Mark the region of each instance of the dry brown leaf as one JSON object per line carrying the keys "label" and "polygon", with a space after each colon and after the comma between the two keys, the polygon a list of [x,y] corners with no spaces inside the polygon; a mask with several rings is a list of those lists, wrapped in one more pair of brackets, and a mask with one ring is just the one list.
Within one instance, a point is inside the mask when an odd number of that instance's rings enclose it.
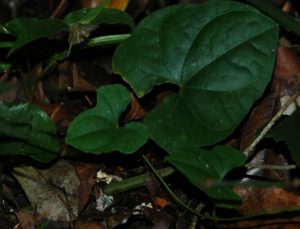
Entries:
{"label": "dry brown leaf", "polygon": [[[246,215],[259,214],[257,213],[287,208],[300,207],[300,197],[294,193],[286,191],[283,189],[275,187],[260,189],[262,188],[252,188],[238,187],[234,189],[236,193],[241,196],[242,200],[242,204],[237,210],[242,214]],[[300,222],[300,217],[294,214],[289,215],[291,216],[284,215],[281,219],[279,215],[270,214],[262,219],[258,219],[244,220],[237,222],[226,224],[218,224],[218,228],[230,228],[234,229],[238,228],[281,229],[290,229],[299,228]]]}
{"label": "dry brown leaf", "polygon": [[58,88],[70,91],[89,91],[94,92],[96,91],[96,87],[84,79],[81,76],[79,68],[76,63],[71,63],[71,62],[67,60],[58,65],[59,76],[58,79]]}
{"label": "dry brown leaf", "polygon": [[300,82],[300,60],[295,51],[291,48],[291,44],[286,40],[282,38],[280,41],[280,44],[278,48],[276,64],[274,72],[274,79],[276,79],[276,86],[280,88],[278,88],[280,95],[290,94],[297,88],[299,88]]}
{"label": "dry brown leaf", "polygon": [[97,222],[90,220],[80,220],[75,222],[74,229],[105,229],[108,227],[105,227]]}
{"label": "dry brown leaf", "polygon": [[[113,8],[118,9],[124,12],[127,7],[130,0],[110,0],[106,7],[109,8]],[[81,6],[85,8],[93,8],[97,6],[104,1],[100,0],[84,0],[81,2]]]}
{"label": "dry brown leaf", "polygon": [[127,112],[125,117],[123,121],[126,122],[130,122],[128,121],[140,119],[144,117],[145,117],[146,113],[142,106],[141,105],[138,101],[134,94],[131,94],[131,103],[130,110]]}
{"label": "dry brown leaf", "polygon": [[61,160],[48,169],[38,169],[31,166],[15,166],[12,172],[22,187],[28,199],[34,208],[36,208],[37,214],[42,215],[46,218],[56,221],[62,221],[69,222],[74,220],[79,215],[78,204],[78,200],[80,195],[79,191],[80,183],[74,168],[71,164],[66,161]]}
{"label": "dry brown leaf", "polygon": [[282,38],[278,47],[276,64],[274,72],[274,76],[272,80],[270,88],[270,92],[267,96],[263,98],[259,104],[255,106],[250,115],[245,125],[241,138],[240,148],[243,150],[250,145],[256,136],[258,131],[266,124],[267,124],[280,107],[280,98],[285,95],[289,95],[293,93],[296,89],[299,89],[300,85],[300,58],[296,54],[289,43],[286,39]]}
{"label": "dry brown leaf", "polygon": [[[92,164],[88,163],[79,162],[74,165],[78,177],[80,182],[79,193],[80,193],[78,201],[78,207],[80,212],[83,208],[84,208],[88,201],[92,192],[93,187],[94,189],[95,183],[95,179],[97,172],[99,169],[99,165]],[[99,193],[93,193],[97,196],[95,197],[98,198]],[[97,192],[97,190],[94,191]]]}
{"label": "dry brown leaf", "polygon": [[241,136],[240,144],[240,148],[241,150],[245,150],[252,142],[255,138],[260,129],[270,121],[274,114],[278,111],[279,105],[279,101],[277,96],[276,93],[272,93],[263,98],[263,100],[256,106],[255,106],[250,115],[244,127],[244,129]]}
{"label": "dry brown leaf", "polygon": [[242,214],[247,215],[256,214],[260,212],[276,210],[284,208],[300,207],[300,197],[292,192],[285,191],[284,189],[276,187],[266,188],[258,188],[252,187],[248,188],[242,187],[237,187],[233,190],[242,198],[242,204],[238,207],[238,211]]}
{"label": "dry brown leaf", "polygon": [[37,222],[36,217],[31,213],[25,213],[21,211],[17,211],[16,213],[15,211],[16,217],[17,217],[19,221],[19,225],[14,228],[18,228],[20,226],[19,228],[21,229],[34,229]]}
{"label": "dry brown leaf", "polygon": [[72,66],[71,62],[69,60],[65,60],[67,61],[64,61],[58,65],[58,70],[59,74],[58,79],[58,88],[60,89],[64,89],[71,90],[72,88],[72,73],[71,75]]}
{"label": "dry brown leaf", "polygon": [[95,92],[97,88],[96,87],[85,80],[83,79],[81,75],[78,67],[76,63],[73,63],[72,67],[73,85],[73,90],[80,91],[88,91]]}
{"label": "dry brown leaf", "polygon": [[69,107],[59,104],[54,104],[44,103],[36,101],[35,103],[49,115],[51,119],[54,123],[56,127],[57,133],[62,134],[60,135],[65,135],[68,128],[71,122],[80,112],[80,107],[76,106]]}
{"label": "dry brown leaf", "polygon": [[107,6],[109,8],[113,8],[118,9],[124,11],[125,11],[125,10],[127,7],[130,0],[110,0],[110,1]]}

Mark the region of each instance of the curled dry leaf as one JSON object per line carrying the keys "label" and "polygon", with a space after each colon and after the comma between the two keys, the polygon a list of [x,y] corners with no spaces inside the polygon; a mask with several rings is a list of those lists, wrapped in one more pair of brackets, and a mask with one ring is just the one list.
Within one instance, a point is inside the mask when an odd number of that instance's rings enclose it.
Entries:
{"label": "curled dry leaf", "polygon": [[137,99],[135,95],[131,93],[131,104],[130,109],[126,114],[126,115],[123,121],[126,122],[128,122],[134,120],[140,119],[144,117],[145,117],[146,113],[144,109]]}

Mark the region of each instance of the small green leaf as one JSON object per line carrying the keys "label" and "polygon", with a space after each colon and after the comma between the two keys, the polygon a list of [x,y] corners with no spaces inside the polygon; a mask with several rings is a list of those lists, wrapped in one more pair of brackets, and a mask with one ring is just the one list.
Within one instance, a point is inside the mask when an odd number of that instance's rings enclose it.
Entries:
{"label": "small green leaf", "polygon": [[227,173],[233,169],[244,164],[246,158],[242,152],[232,148],[221,146],[216,146],[211,152],[203,149],[195,148],[190,147],[190,148],[184,151],[180,151],[172,152],[171,155],[165,158],[190,180],[190,182],[204,192],[211,198],[217,201],[218,206],[227,207],[231,207],[241,200],[230,188],[221,186],[220,184]]}
{"label": "small green leaf", "polygon": [[85,15],[80,19],[79,23],[84,24],[90,24],[93,20],[99,16],[104,9],[105,5],[107,4],[109,0],[104,0],[104,2],[98,6],[94,8],[92,8],[88,11],[86,15]]}
{"label": "small green leaf", "polygon": [[31,157],[41,162],[48,162],[54,159],[57,155],[59,151],[59,144],[55,132],[54,126],[51,120],[45,112],[40,109],[35,105],[27,103],[9,107],[4,104],[5,103],[0,102],[0,134],[1,138],[0,145],[0,155],[10,156],[17,155],[23,155]]}
{"label": "small green leaf", "polygon": [[[83,9],[73,12],[69,14],[63,19],[65,23],[66,23],[71,27],[72,25],[77,23],[82,24],[93,26],[97,26],[101,24],[123,24],[128,25],[132,30],[134,26],[134,22],[132,18],[126,13],[122,11],[114,9],[107,9],[103,8],[101,5],[93,9]],[[89,15],[92,10],[96,11],[97,13],[95,17],[95,15],[88,20],[84,19]]]}
{"label": "small green leaf", "polygon": [[18,49],[33,41],[34,41],[40,38],[44,38],[49,37],[61,31],[68,31],[68,26],[64,21],[56,19],[46,19],[26,18],[15,18],[6,25],[7,29],[16,36],[16,40],[11,48],[8,53],[9,56]]}
{"label": "small green leaf", "polygon": [[91,32],[96,29],[98,25],[103,24],[123,24],[128,25],[132,30],[134,26],[133,19],[125,12],[113,9],[105,9],[102,4],[97,7],[90,9],[83,9],[73,12],[69,14],[64,18],[64,22],[69,25],[70,34],[68,38],[69,46],[69,53],[73,45],[79,44],[89,37]]}
{"label": "small green leaf", "polygon": [[300,144],[299,140],[300,120],[300,109],[297,109],[291,116],[287,116],[285,117],[276,124],[271,130],[268,135],[274,138],[274,140],[278,141],[284,141],[287,145],[291,153],[292,157],[298,166],[300,166]]}
{"label": "small green leaf", "polygon": [[176,84],[179,88],[179,92],[165,98],[162,103],[153,109],[145,119],[145,123],[149,130],[150,136],[154,141],[167,151],[172,151],[182,145],[186,146],[190,145],[201,146],[215,144],[230,135],[249,111],[255,100],[261,96],[271,78],[275,61],[278,38],[278,25],[255,9],[247,5],[230,1],[206,1],[205,3],[197,4],[177,5],[157,11],[142,21],[136,28],[131,36],[118,46],[113,58],[113,72],[120,74],[132,87],[140,98],[147,93],[156,85],[167,83]]}
{"label": "small green leaf", "polygon": [[97,91],[97,103],[96,107],[90,110],[82,112],[80,115],[75,118],[68,130],[66,139],[67,143],[82,151],[97,154],[108,152],[115,150],[125,153],[130,153],[134,152],[146,142],[148,137],[146,127],[142,124],[137,122],[133,122],[126,124],[121,128],[118,123],[121,113],[124,111],[130,102],[130,94],[124,86],[118,85],[101,86]]}

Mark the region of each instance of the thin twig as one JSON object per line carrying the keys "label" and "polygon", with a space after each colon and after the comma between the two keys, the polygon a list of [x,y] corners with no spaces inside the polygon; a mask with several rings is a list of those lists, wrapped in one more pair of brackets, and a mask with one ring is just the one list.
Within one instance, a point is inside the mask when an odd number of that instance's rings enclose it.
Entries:
{"label": "thin twig", "polygon": [[50,19],[53,19],[57,17],[58,16],[65,5],[66,4],[66,0],[61,0],[60,2],[52,14],[51,13]]}
{"label": "thin twig", "polygon": [[283,170],[287,170],[296,169],[296,165],[278,165],[262,164],[255,164],[249,163],[245,165],[246,168],[251,169],[255,168],[264,169]]}
{"label": "thin twig", "polygon": [[260,133],[249,146],[245,149],[244,153],[246,156],[247,157],[251,156],[251,154],[254,150],[257,145],[261,140],[269,131],[274,125],[276,122],[282,115],[287,109],[297,98],[300,94],[300,90],[297,90],[287,101],[280,109],[276,114],[264,128]]}

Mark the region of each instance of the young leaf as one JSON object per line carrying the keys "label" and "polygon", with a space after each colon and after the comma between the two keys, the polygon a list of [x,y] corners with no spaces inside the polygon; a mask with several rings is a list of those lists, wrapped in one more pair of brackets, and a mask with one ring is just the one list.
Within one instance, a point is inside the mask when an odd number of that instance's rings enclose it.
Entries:
{"label": "young leaf", "polygon": [[101,86],[97,91],[97,103],[96,107],[90,110],[82,112],[80,115],[75,118],[68,130],[66,139],[67,143],[82,151],[97,154],[108,152],[115,150],[117,150],[123,153],[130,153],[134,152],[146,142],[148,137],[146,128],[143,124],[136,122],[131,122],[120,127],[118,123],[121,114],[126,108],[130,102],[130,94],[124,86],[120,85]]}
{"label": "young leaf", "polygon": [[15,18],[6,25],[6,29],[7,29],[16,36],[16,40],[11,48],[8,53],[9,56],[18,49],[33,41],[34,41],[40,38],[50,37],[56,33],[64,30],[67,31],[69,27],[62,20],[54,19],[47,19],[25,18]]}
{"label": "young leaf", "polygon": [[291,153],[292,157],[298,166],[300,165],[300,153],[299,155],[300,149],[299,139],[300,121],[300,109],[298,109],[290,116],[284,117],[284,119],[280,121],[273,127],[268,135],[269,136],[273,137],[276,141],[284,141],[287,145]]}
{"label": "young leaf", "polygon": [[90,9],[82,9],[78,11],[73,12],[69,14],[64,18],[64,22],[68,24],[70,32],[68,40],[70,45],[69,47],[69,51],[74,44],[78,44],[82,42],[89,37],[90,33],[97,28],[98,25],[103,24],[123,24],[128,25],[132,30],[134,26],[134,23],[131,17],[126,13],[118,10],[112,9],[105,9],[103,3],[97,7]]}
{"label": "young leaf", "polygon": [[206,3],[194,5],[178,5],[161,10],[151,15],[138,25],[131,36],[118,47],[113,58],[113,66],[114,72],[120,74],[128,82],[140,97],[151,90],[153,86],[165,83],[171,83],[179,86],[179,92],[169,96],[146,117],[145,122],[149,130],[151,138],[167,151],[172,151],[180,145],[191,145],[201,146],[213,144],[225,138],[236,128],[252,106],[253,102],[261,96],[271,77],[276,54],[278,31],[278,25],[270,19],[248,5],[230,1],[207,1]]}
{"label": "young leaf", "polygon": [[214,199],[219,206],[226,207],[232,207],[232,205],[237,203],[240,199],[230,188],[226,187],[221,187],[220,184],[226,174],[234,168],[243,165],[246,159],[245,155],[241,152],[235,149],[227,147],[221,146],[216,146],[211,152],[203,149],[195,148],[191,148],[188,150],[183,152],[181,151],[173,152],[169,157],[168,155],[166,159],[188,178],[191,183],[207,194],[210,198]]}
{"label": "young leaf", "polygon": [[57,155],[59,151],[59,144],[57,140],[53,123],[46,113],[33,104],[26,103],[10,107],[6,106],[4,103],[0,102],[0,134],[1,138],[0,145],[0,155],[10,156],[17,155],[23,155],[31,157],[41,162],[48,162],[54,159]]}
{"label": "young leaf", "polygon": [[[92,26],[96,26],[100,24],[123,24],[128,25],[132,30],[134,26],[134,22],[132,18],[126,13],[122,11],[114,9],[103,9],[100,4],[97,8],[91,9],[83,9],[73,12],[69,14],[63,19],[65,23],[66,23],[70,26],[71,26],[76,23],[83,24],[87,24]],[[89,14],[91,10],[98,10],[97,15],[89,19],[88,21],[85,19]]]}

